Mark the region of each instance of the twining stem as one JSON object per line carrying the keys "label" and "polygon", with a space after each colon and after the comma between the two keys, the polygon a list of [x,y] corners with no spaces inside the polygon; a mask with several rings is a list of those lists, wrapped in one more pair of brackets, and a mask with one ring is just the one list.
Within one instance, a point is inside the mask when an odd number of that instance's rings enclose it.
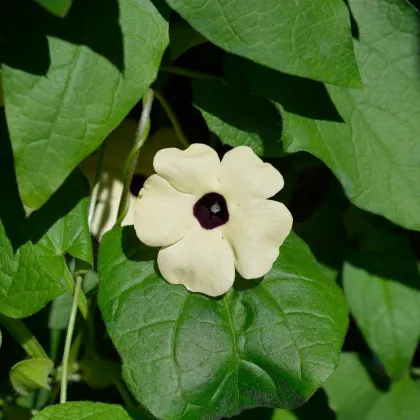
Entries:
{"label": "twining stem", "polygon": [[35,358],[48,358],[47,354],[41,345],[36,338],[26,326],[22,320],[9,318],[5,316],[0,314],[0,321],[13,337],[22,347],[30,357]]}
{"label": "twining stem", "polygon": [[62,367],[61,387],[60,398],[60,403],[65,403],[67,399],[67,390],[68,372],[70,351],[75,324],[76,316],[77,313],[78,297],[81,288],[82,278],[83,277],[77,276],[75,284],[73,302],[70,315],[67,331],[63,356]]}
{"label": "twining stem", "polygon": [[[85,320],[87,320],[88,316],[88,311],[89,313],[87,299],[83,291],[81,289],[78,294],[76,296],[77,300],[77,304],[82,315]],[[67,289],[70,293],[74,294],[75,285],[74,282],[73,277],[68,267],[65,264],[64,273],[64,278],[67,288]]]}
{"label": "twining stem", "polygon": [[119,205],[117,220],[115,224],[117,226],[121,226],[121,224],[128,212],[130,201],[130,197],[129,190],[132,178],[135,170],[140,149],[143,145],[147,138],[150,130],[150,118],[151,110],[154,98],[154,92],[150,89],[148,89],[143,98],[143,108],[135,140],[131,151],[125,161],[123,171],[123,189]]}
{"label": "twining stem", "polygon": [[92,223],[94,216],[95,211],[99,192],[100,188],[100,183],[103,164],[107,143],[107,139],[105,139],[101,146],[98,159],[95,175],[94,183],[90,199],[89,206],[88,219],[88,223],[90,231],[92,231]]}
{"label": "twining stem", "polygon": [[155,96],[165,111],[179,139],[182,143],[185,148],[188,148],[190,144],[177,118],[175,113],[169,103],[163,95],[156,91],[155,92]]}
{"label": "twining stem", "polygon": [[161,71],[177,75],[196,79],[209,80],[220,80],[220,78],[214,75],[207,73],[189,69],[187,69],[175,66],[169,65],[164,65],[160,67],[160,71]]}

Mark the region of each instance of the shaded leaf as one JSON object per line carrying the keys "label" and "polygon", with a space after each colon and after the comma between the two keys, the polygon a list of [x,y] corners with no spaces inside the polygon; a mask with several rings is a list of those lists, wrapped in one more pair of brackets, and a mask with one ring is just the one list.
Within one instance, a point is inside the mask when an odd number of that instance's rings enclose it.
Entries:
{"label": "shaded leaf", "polygon": [[274,69],[335,84],[360,88],[361,84],[352,45],[348,12],[344,3],[339,0],[302,0],[298,2],[285,0],[257,0],[250,2],[235,0],[224,2],[217,0],[167,0],[168,4],[178,12],[188,23],[212,42],[229,52],[237,54]]}
{"label": "shaded leaf", "polygon": [[99,258],[99,304],[109,333],[123,361],[123,373],[125,380],[135,397],[158,418],[202,418],[215,419],[261,405],[289,408],[303,403],[335,369],[347,324],[346,306],[339,288],[325,276],[302,241],[292,234],[281,248],[279,258],[261,283],[254,281],[239,282],[236,288],[219,299],[212,299],[202,295],[189,293],[183,286],[170,285],[155,272],[156,249],[143,246],[135,235],[133,227],[109,231],[103,238]]}
{"label": "shaded leaf", "polygon": [[389,392],[381,397],[366,417],[366,420],[393,420],[397,419],[402,420],[414,420],[418,419],[420,410],[420,389],[412,379],[407,376],[398,382],[393,384]]}
{"label": "shaded leaf", "polygon": [[257,95],[252,95],[233,89],[221,80],[195,80],[193,84],[194,104],[201,112],[210,130],[216,134],[224,144],[234,147],[242,145],[251,147],[256,154],[269,157],[283,156],[283,148],[281,143],[282,127],[282,119],[280,113],[272,103]]}
{"label": "shaded leaf", "polygon": [[58,16],[63,17],[67,14],[71,6],[72,2],[72,0],[35,0],[36,2],[40,4],[49,11],[54,14]]}
{"label": "shaded leaf", "polygon": [[[358,355],[354,353],[342,353],[338,368],[323,386],[328,396],[330,405],[337,414],[337,420],[363,420],[381,396],[381,392],[376,388],[374,383],[360,360]],[[377,418],[382,420],[382,416]]]}
{"label": "shaded leaf", "polygon": [[[9,4],[5,18],[6,26],[2,35],[3,60],[2,73],[7,119],[11,136],[20,195],[25,205],[35,209],[44,204],[81,160],[94,151],[109,133],[139,100],[155,78],[162,54],[168,42],[167,23],[149,0],[95,0],[87,2],[76,2],[66,18],[55,17],[35,5],[18,1]],[[101,18],[96,14],[101,10]]]}
{"label": "shaded leaf", "polygon": [[[59,256],[68,253],[74,257],[82,260],[91,265],[93,264],[92,249],[88,223],[88,212],[90,188],[86,179],[79,170],[74,170],[63,184],[41,209],[33,213],[29,219],[29,227],[31,234],[32,240],[38,243],[43,249],[45,254]],[[51,227],[51,214],[56,216],[58,219]]]}
{"label": "shaded leaf", "polygon": [[169,56],[171,60],[175,60],[187,50],[203,43],[207,42],[206,38],[205,38],[191,27],[185,21],[181,20],[182,21],[176,21],[170,28],[170,43],[168,48],[169,52]]}
{"label": "shaded leaf", "polygon": [[420,325],[412,320],[420,318],[420,277],[417,262],[411,251],[407,240],[403,237],[395,237],[393,243],[385,250],[350,254],[343,271],[343,282],[345,294],[350,308],[368,344],[380,359],[389,375],[393,378],[398,379],[403,376],[409,366],[420,337]]}
{"label": "shaded leaf", "polygon": [[33,358],[31,359],[24,360],[14,365],[10,372],[10,379],[14,389],[20,394],[25,395],[29,394],[41,388],[50,389],[48,382],[48,378],[54,366],[53,362],[49,359],[45,358]]}

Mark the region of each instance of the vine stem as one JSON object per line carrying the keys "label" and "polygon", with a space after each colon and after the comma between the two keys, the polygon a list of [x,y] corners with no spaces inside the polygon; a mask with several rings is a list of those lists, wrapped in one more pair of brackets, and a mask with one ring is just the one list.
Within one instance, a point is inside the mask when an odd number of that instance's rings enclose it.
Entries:
{"label": "vine stem", "polygon": [[160,71],[173,74],[180,76],[198,79],[207,80],[221,80],[221,78],[212,74],[194,70],[179,67],[171,65],[165,65],[161,66]]}
{"label": "vine stem", "polygon": [[[85,295],[81,289],[80,291],[76,296],[77,300],[77,304],[82,315],[85,320],[87,320],[89,311],[88,308],[88,304],[87,299]],[[72,294],[76,293],[75,292],[75,286],[74,282],[73,277],[67,265],[65,265],[64,270],[64,280],[66,284],[67,288],[67,290]]]}
{"label": "vine stem", "polygon": [[60,403],[65,403],[67,399],[67,392],[68,372],[70,351],[75,324],[78,302],[78,298],[81,287],[82,277],[78,276],[77,275],[75,284],[73,302],[70,315],[65,342],[62,365],[61,389],[60,396]]}
{"label": "vine stem", "polygon": [[43,347],[32,333],[26,326],[22,320],[18,319],[13,319],[0,314],[0,321],[13,337],[22,347],[28,355],[33,358],[49,358]]}
{"label": "vine stem", "polygon": [[131,151],[124,163],[123,174],[123,189],[120,200],[117,219],[115,226],[121,226],[121,224],[127,214],[129,208],[130,198],[129,190],[132,178],[135,170],[140,149],[143,145],[147,138],[150,130],[150,116],[154,98],[154,90],[148,89],[143,98],[143,108],[135,140]]}
{"label": "vine stem", "polygon": [[182,143],[185,148],[189,148],[190,144],[179,122],[175,113],[169,103],[163,95],[156,91],[155,92],[155,96],[165,111],[179,139]]}
{"label": "vine stem", "polygon": [[94,183],[91,195],[89,204],[88,219],[88,223],[90,231],[92,231],[92,223],[94,216],[98,197],[100,188],[100,183],[102,171],[103,164],[107,143],[107,139],[105,139],[101,146],[98,159],[95,175]]}

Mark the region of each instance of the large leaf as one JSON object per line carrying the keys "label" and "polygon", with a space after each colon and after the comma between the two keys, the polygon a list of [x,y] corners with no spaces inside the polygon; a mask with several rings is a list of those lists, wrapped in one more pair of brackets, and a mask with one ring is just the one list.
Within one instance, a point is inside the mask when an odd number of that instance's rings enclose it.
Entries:
{"label": "large leaf", "polygon": [[326,391],[329,399],[329,404],[337,414],[337,420],[361,420],[365,419],[367,414],[375,404],[381,396],[381,392],[376,388],[374,383],[356,353],[343,353],[340,358],[340,362],[337,369],[324,385]]}
{"label": "large leaf", "polygon": [[123,407],[118,405],[88,402],[71,402],[68,403],[47,407],[35,416],[32,420],[62,420],[66,419],[79,420],[138,420],[145,419],[148,417],[142,415],[134,414]]}
{"label": "large leaf", "polygon": [[96,149],[109,132],[120,122],[141,97],[156,76],[161,57],[168,41],[167,24],[149,0],[94,0],[86,2],[76,2],[72,7],[68,16],[64,18],[55,17],[34,3],[17,1],[8,3],[5,20],[6,24],[2,34],[3,61],[2,74],[8,124],[11,136],[20,195],[25,205],[35,209],[43,205],[80,161]]}
{"label": "large leaf", "polygon": [[114,229],[103,237],[99,257],[99,273],[100,279],[99,304],[109,333],[123,361],[124,378],[136,398],[156,416],[167,420],[176,418],[191,419],[201,418],[216,419],[226,415],[230,416],[244,409],[259,406],[294,407],[304,402],[335,369],[347,324],[347,308],[339,288],[325,276],[306,246],[299,238],[292,234],[281,248],[280,255],[274,266],[261,283],[250,281],[240,284],[220,299],[212,299],[202,295],[189,293],[184,287],[171,285],[164,281],[155,270],[156,249],[148,248],[139,242],[132,227],[121,229]]}
{"label": "large leaf", "polygon": [[330,86],[326,88],[323,84],[274,72],[250,62],[236,63],[236,71],[231,62],[227,67],[233,78],[243,77],[253,93],[260,93],[281,105],[285,112],[285,127],[283,140],[286,152],[308,151],[323,160],[332,170],[343,186],[348,197],[359,207],[386,217],[395,223],[411,229],[420,229],[420,166],[420,155],[418,147],[418,134],[420,130],[420,119],[416,117],[420,112],[420,72],[418,47],[420,40],[418,29],[419,14],[408,2],[399,0],[349,0],[350,6],[358,25],[358,38],[355,42],[356,53],[360,66],[365,91],[361,92]]}
{"label": "large leaf", "polygon": [[273,1],[261,0],[248,1],[238,0],[225,1],[215,0],[167,0],[168,4],[172,7],[198,31],[211,41],[227,51],[237,54],[274,69],[334,84],[359,88],[361,84],[351,40],[349,15],[345,5],[341,0],[277,0]]}
{"label": "large leaf", "polygon": [[386,250],[351,254],[344,267],[343,280],[345,293],[350,309],[371,349],[377,354],[390,376],[397,379],[401,377],[409,366],[420,337],[420,324],[412,321],[420,318],[420,277],[417,262],[406,239],[396,237],[393,243]]}
{"label": "large leaf", "polygon": [[270,157],[283,155],[283,150],[281,141],[282,127],[282,119],[279,110],[269,101],[257,95],[252,95],[233,89],[221,81],[215,80],[197,80],[193,82],[194,98],[194,104],[201,112],[210,130],[218,136],[222,142],[233,147],[243,145],[251,147],[256,154]]}

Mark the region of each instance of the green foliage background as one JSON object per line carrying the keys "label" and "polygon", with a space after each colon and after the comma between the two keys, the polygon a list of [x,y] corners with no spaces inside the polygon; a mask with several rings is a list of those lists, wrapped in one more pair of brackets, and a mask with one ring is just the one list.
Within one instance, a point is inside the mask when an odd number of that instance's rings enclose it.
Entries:
{"label": "green foliage background", "polygon": [[[73,420],[185,419],[258,418],[265,420],[417,420],[420,416],[420,270],[420,16],[417,3],[399,0],[0,0],[1,61],[0,86],[0,344],[0,419]],[[294,227],[272,269],[261,282],[237,278],[233,289],[217,300],[166,283],[155,268],[156,250],[140,244],[131,226],[114,226],[120,196],[135,198],[147,176],[151,175],[153,155],[162,147],[184,147],[197,141],[211,145],[221,156],[232,147],[246,145],[279,170],[285,178],[285,189],[275,198],[285,203],[294,216]],[[122,185],[124,162],[132,150],[137,124],[153,93],[150,134],[142,148],[127,193],[121,189],[106,196],[112,185]],[[96,166],[104,166],[97,207],[105,221],[92,225],[90,215]],[[78,312],[72,346],[65,346],[66,331],[71,323],[75,279],[82,279],[82,291],[75,298]],[[70,348],[67,403],[59,404],[64,348]]]}

